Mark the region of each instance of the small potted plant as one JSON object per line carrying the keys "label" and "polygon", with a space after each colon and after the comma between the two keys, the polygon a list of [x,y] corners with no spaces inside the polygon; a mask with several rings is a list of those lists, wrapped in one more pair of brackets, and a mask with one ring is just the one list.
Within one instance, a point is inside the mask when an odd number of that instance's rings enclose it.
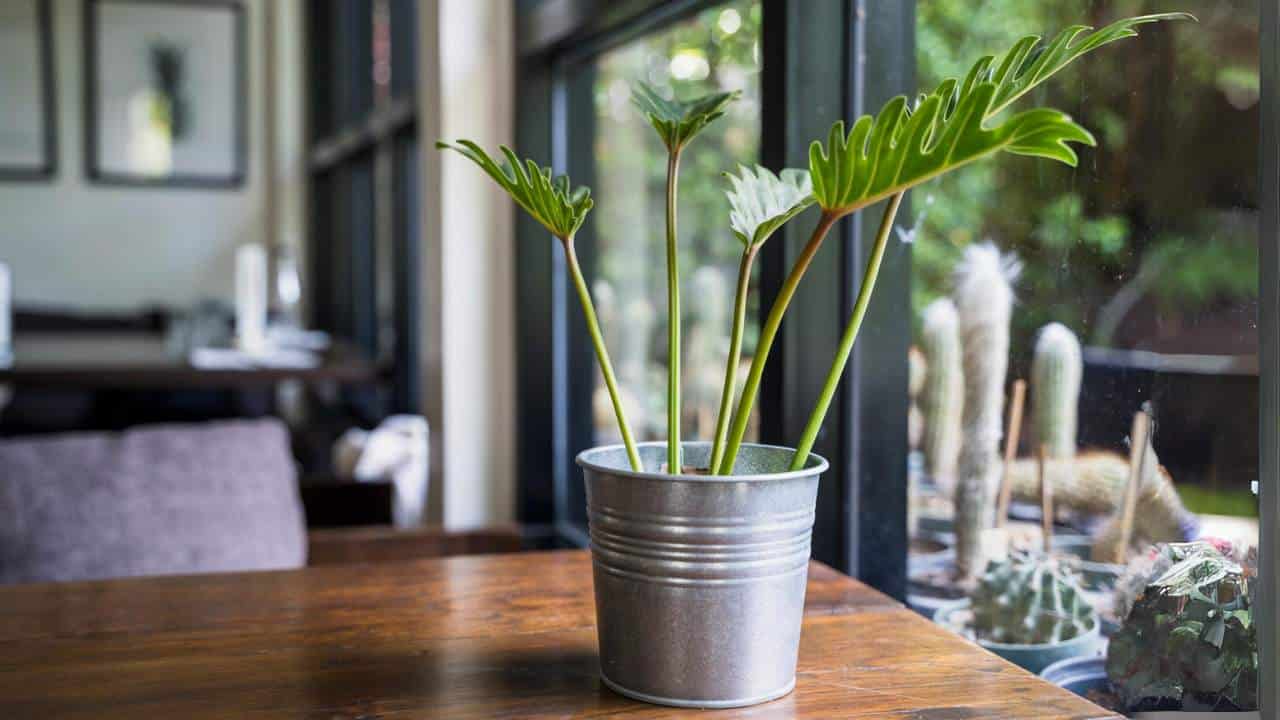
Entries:
{"label": "small potted plant", "polygon": [[968,599],[939,608],[934,621],[967,636],[998,655],[1037,674],[1053,663],[1066,658],[1092,654],[1100,644],[1100,619],[1070,570],[1057,557],[1018,552],[1004,560],[991,562]]}
{"label": "small potted plant", "polygon": [[[758,703],[784,695],[793,689],[818,480],[828,463],[811,452],[862,323],[903,194],[913,187],[968,164],[1005,152],[1077,164],[1073,143],[1094,145],[1093,136],[1064,113],[1046,107],[1012,111],[1014,103],[1078,57],[1114,41],[1136,35],[1136,26],[1186,15],[1166,14],[1128,18],[1094,31],[1080,25],[1066,29],[1045,45],[1035,35],[1024,38],[1002,55],[982,57],[963,79],[950,79],[915,99],[895,97],[874,116],[862,116],[849,128],[836,121],[825,141],[811,144],[807,171],[744,170],[730,180],[730,229],[744,247],[731,336],[741,336],[751,264],[767,238],[813,204],[819,211],[809,240],[784,281],[761,328],[757,350],[740,394],[735,386],[736,350],[729,359],[715,435],[709,442],[685,442],[680,430],[680,355],[677,181],[682,150],[735,99],[724,93],[686,100],[664,98],[651,87],[639,85],[633,97],[667,149],[666,235],[669,329],[668,442],[637,444],[633,438],[588,288],[576,257],[574,239],[593,205],[589,190],[503,147],[501,163],[472,142],[438,143],[473,160],[560,242],[624,443],[587,450],[577,457],[586,478],[602,681],[622,694],[651,702],[688,707],[731,707]],[[842,218],[883,201],[884,211],[860,290],[818,400],[794,448],[743,443],[771,347],[793,295],[832,227]]]}
{"label": "small potted plant", "polygon": [[1237,717],[1257,718],[1258,652],[1256,631],[1253,621],[1253,586],[1256,576],[1256,548],[1240,558],[1230,543],[1210,541],[1156,545],[1146,556],[1132,560],[1115,593],[1116,611],[1125,621],[1108,646],[1106,657],[1082,657],[1064,660],[1045,668],[1041,677],[1113,709],[1146,718]]}

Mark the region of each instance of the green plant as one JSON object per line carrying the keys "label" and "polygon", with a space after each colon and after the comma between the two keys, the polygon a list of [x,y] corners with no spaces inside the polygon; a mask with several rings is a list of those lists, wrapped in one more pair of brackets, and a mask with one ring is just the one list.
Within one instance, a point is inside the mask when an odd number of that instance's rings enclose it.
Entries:
{"label": "green plant", "polygon": [[[1075,59],[1109,43],[1136,35],[1135,27],[1147,23],[1189,16],[1180,12],[1132,17],[1093,31],[1084,26],[1071,26],[1043,45],[1037,36],[1026,36],[1002,55],[981,58],[963,79],[950,78],[912,102],[901,96],[889,101],[876,116],[861,116],[846,133],[844,122],[834,123],[825,144],[815,140],[808,153],[811,197],[795,172],[780,177],[745,170],[730,190],[733,229],[745,245],[732,333],[740,338],[751,261],[760,243],[813,202],[822,210],[812,235],[783,283],[763,325],[741,395],[725,432],[733,393],[733,365],[728,369],[716,431],[717,461],[708,471],[717,474],[731,474],[746,431],[769,353],[793,294],[833,225],[843,217],[883,200],[887,202],[857,297],[820,396],[797,445],[792,468],[803,468],[827,413],[868,306],[898,209],[907,190],[965,165],[1002,152],[1044,158],[1072,165],[1078,160],[1071,143],[1094,145],[1093,135],[1061,111],[1040,107],[1011,114],[1004,113],[1013,103]],[[703,129],[721,115],[736,93],[716,93],[685,101],[666,98],[654,88],[641,83],[632,96],[667,148],[666,237],[669,326],[667,468],[680,474],[680,310],[676,204],[681,151]],[[640,466],[588,292],[573,251],[573,237],[591,207],[589,193],[527,160],[523,167],[512,151],[502,147],[508,165],[498,165],[471,142],[437,144],[458,151],[477,163],[527,211],[562,242],[633,468]]]}
{"label": "green plant", "polygon": [[862,116],[846,135],[842,121],[832,127],[826,146],[816,141],[810,147],[810,169],[816,202],[822,210],[816,229],[781,288],[762,329],[760,341],[733,424],[728,447],[718,473],[729,474],[746,428],[772,342],[796,287],[833,224],[842,217],[885,198],[889,198],[852,312],[824,386],[797,447],[793,469],[803,468],[832,400],[866,310],[902,194],[913,186],[1000,151],[1051,159],[1074,166],[1078,158],[1068,143],[1095,144],[1092,135],[1062,112],[1045,107],[1028,110],[1000,119],[1003,110],[1078,57],[1109,43],[1138,34],[1134,28],[1142,24],[1191,16],[1181,12],[1131,17],[1092,32],[1085,26],[1071,26],[1043,46],[1038,36],[1026,36],[1000,57],[986,56],[973,65],[963,80],[945,79],[932,94],[920,96],[912,108],[903,96],[889,101],[875,118]]}
{"label": "green plant", "polygon": [[513,151],[503,145],[500,149],[506,160],[505,165],[499,165],[480,147],[468,140],[460,140],[455,144],[437,141],[437,148],[454,150],[473,161],[507,192],[517,204],[561,242],[570,274],[582,308],[593,345],[611,400],[632,469],[639,471],[642,466],[632,433],[626,418],[613,370],[587,286],[576,255],[574,237],[593,205],[588,187],[573,188],[567,175],[554,176],[550,168],[540,167],[534,160],[526,160],[523,166]]}
{"label": "green plant", "polygon": [[970,597],[973,616],[973,631],[978,639],[1006,644],[1046,644],[1067,641],[1091,631],[1098,625],[1099,619],[1095,608],[1085,599],[1083,591],[1072,574],[1055,557],[1016,552],[1006,560],[990,564]]}
{"label": "green plant", "polygon": [[730,222],[732,231],[744,247],[739,270],[729,351],[721,400],[717,416],[713,446],[709,467],[717,468],[722,460],[726,443],[739,363],[752,265],[759,250],[770,236],[789,220],[813,204],[812,187],[807,170],[784,169],[779,177],[757,165],[754,170],[742,166],[738,175],[726,174],[733,188],[727,193],[731,205]]}
{"label": "green plant", "polygon": [[1110,641],[1106,665],[1108,677],[1127,709],[1226,709],[1249,710],[1257,708],[1258,644],[1252,613],[1253,597],[1252,581],[1257,568],[1244,568],[1208,542],[1162,545],[1151,562],[1151,572],[1139,583],[1143,588],[1132,600],[1121,629]]}
{"label": "green plant", "polygon": [[677,206],[679,162],[684,147],[706,126],[723,115],[725,106],[738,96],[738,92],[709,94],[689,101],[666,100],[652,86],[642,82],[635,87],[632,97],[635,104],[646,116],[662,140],[668,152],[666,194],[666,233],[668,304],[668,393],[667,402],[668,424],[667,432],[668,471],[674,474],[682,473],[680,420],[681,416],[681,319],[677,237]]}

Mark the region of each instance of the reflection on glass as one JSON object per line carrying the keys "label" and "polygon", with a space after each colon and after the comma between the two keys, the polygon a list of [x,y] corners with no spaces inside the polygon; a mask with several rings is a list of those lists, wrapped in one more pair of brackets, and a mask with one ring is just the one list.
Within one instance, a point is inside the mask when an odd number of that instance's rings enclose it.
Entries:
{"label": "reflection on glass", "polygon": [[[742,91],[742,98],[728,108],[726,115],[703,131],[684,152],[680,174],[679,243],[683,288],[683,431],[686,439],[712,437],[728,348],[732,298],[741,247],[728,230],[728,204],[721,172],[739,163],[757,163],[760,125],[759,50],[760,6],[756,3],[738,1],[710,8],[687,20],[603,54],[596,62],[593,88],[596,132],[592,146],[595,209],[590,217],[599,252],[592,290],[633,428],[640,440],[665,438],[666,337],[664,219],[665,149],[630,100],[631,83],[642,79],[684,98],[718,89]],[[598,378],[593,410],[597,442],[616,441],[619,437],[607,392]],[[756,345],[755,306],[749,310],[741,365],[744,376]]]}
{"label": "reflection on glass", "polygon": [[[1098,148],[1084,151],[1077,169],[1009,157],[969,167],[915,191],[913,241],[912,465],[910,590],[913,607],[950,618],[949,602],[978,604],[997,579],[971,589],[954,582],[953,488],[964,467],[965,423],[963,314],[951,305],[957,265],[977,244],[990,243],[1021,272],[1008,274],[1013,291],[1003,423],[1007,438],[1015,380],[1028,381],[1018,443],[1000,481],[1011,489],[1005,530],[985,536],[995,545],[1043,552],[1042,487],[1050,490],[1052,520],[1048,547],[1102,618],[1102,633],[1111,637],[1111,658],[1094,661],[1094,697],[1121,709],[1213,706],[1221,710],[1247,706],[1256,693],[1256,661],[1250,657],[1246,581],[1258,532],[1256,499],[1250,489],[1258,474],[1257,193],[1259,101],[1257,1],[1055,3],[1048,0],[920,0],[917,6],[917,73],[921,89],[966,71],[973,57],[1001,51],[1023,34],[1048,34],[1075,22],[1099,26],[1124,16],[1172,10],[1192,11],[1200,22],[1143,26],[1141,36],[1082,59],[1042,91],[1097,135]],[[1216,599],[1155,618],[1155,605],[1190,587],[1159,576],[1202,553],[1221,575],[1198,590]],[[1207,659],[1174,670],[1146,662],[1166,651],[1189,658],[1194,649],[1229,669],[1222,684],[1210,679]],[[1147,670],[1168,681],[1166,689],[1143,698],[1129,678]],[[1212,624],[1189,645],[1171,650],[1151,638],[1177,639]],[[1015,621],[1031,625],[1044,620],[1035,610],[1017,605]],[[1215,544],[1181,549],[1163,544],[1204,538]]]}

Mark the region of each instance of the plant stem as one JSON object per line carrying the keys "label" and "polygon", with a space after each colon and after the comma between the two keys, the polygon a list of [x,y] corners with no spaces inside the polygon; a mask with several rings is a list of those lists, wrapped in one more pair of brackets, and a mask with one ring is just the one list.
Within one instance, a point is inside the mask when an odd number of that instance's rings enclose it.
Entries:
{"label": "plant stem", "polygon": [[798,470],[804,467],[829,408],[853,347],[872,295],[884,253],[903,194],[899,193],[890,198],[884,212],[862,280],[852,313],[841,339],[836,356],[826,378],[822,391],[805,427],[791,464],[791,470]]}
{"label": "plant stem", "polygon": [[563,241],[569,271],[578,295],[587,326],[613,407],[632,470],[640,472],[643,468],[631,430],[625,416],[614,373],[589,292],[581,271],[574,247],[572,235]]}
{"label": "plant stem", "polygon": [[681,320],[677,238],[677,211],[678,169],[681,150],[677,147],[669,151],[667,170],[666,199],[666,238],[667,262],[669,350],[668,355],[668,430],[667,434],[668,460],[668,473],[680,475],[682,468],[680,447],[681,391]]}
{"label": "plant stem", "polygon": [[779,291],[762,328],[756,352],[734,418],[727,446],[716,474],[727,475],[732,473],[738,451],[743,440],[768,355],[788,305],[810,263],[831,228],[842,215],[824,210],[808,242]]}
{"label": "plant stem", "polygon": [[722,459],[727,438],[738,367],[740,360],[741,343],[744,327],[752,264],[758,247],[750,244],[742,256],[735,298],[735,304],[730,344],[720,406],[717,417],[713,447],[709,467],[714,471],[719,465]]}

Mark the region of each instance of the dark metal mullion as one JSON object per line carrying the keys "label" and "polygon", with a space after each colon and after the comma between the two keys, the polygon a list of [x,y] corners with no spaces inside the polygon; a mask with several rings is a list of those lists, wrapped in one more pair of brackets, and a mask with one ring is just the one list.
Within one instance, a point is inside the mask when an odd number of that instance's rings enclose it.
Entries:
{"label": "dark metal mullion", "polygon": [[1260,452],[1260,486],[1259,601],[1257,617],[1259,657],[1259,699],[1263,717],[1272,720],[1280,719],[1280,363],[1280,187],[1280,13],[1275,2],[1262,2],[1260,25],[1261,123],[1260,162],[1259,288]]}
{"label": "dark metal mullion", "polygon": [[[848,1],[812,3],[795,0],[764,0],[764,97],[762,162],[776,171],[784,167],[807,167],[808,143],[815,138],[825,138],[832,123],[845,116],[848,81],[844,64],[830,60],[844,57]],[[830,233],[793,297],[767,364],[761,408],[761,441],[793,446],[800,436],[833,358],[845,317],[845,280],[840,259],[849,220],[845,220]],[[831,462],[831,468],[820,484],[812,550],[815,558],[846,571],[852,570],[845,540],[849,522],[846,454],[841,448],[844,436],[842,412],[832,412],[813,449]],[[791,269],[816,224],[816,213],[811,211],[788,225],[764,248],[761,304],[762,324],[786,275]]]}
{"label": "dark metal mullion", "polygon": [[[574,461],[577,453],[596,444],[592,398],[597,387],[598,369],[585,322],[577,298],[571,296],[567,302],[566,313],[568,380],[567,434],[569,451],[564,459],[566,481],[558,494],[563,504],[557,516],[561,523],[577,529],[565,538],[576,544],[586,537],[587,523],[585,489]],[[580,143],[575,146],[568,145],[567,134],[569,127],[576,138],[595,138],[597,133],[593,88],[597,74],[595,64],[587,63],[564,69],[557,93],[556,111],[564,117],[565,144],[562,158],[557,153],[557,171],[568,172],[575,185],[596,186],[594,153],[590,144]],[[590,285],[598,276],[601,237],[598,214],[592,212],[575,239],[575,247],[584,276]]]}
{"label": "dark metal mullion", "polygon": [[[838,404],[829,415],[814,449],[833,464],[820,487],[813,548],[814,556],[901,598],[905,586],[907,394],[905,364],[910,328],[909,318],[901,312],[909,296],[909,253],[896,242],[886,254],[874,296],[840,390]],[[813,139],[824,138],[835,119],[850,121],[895,94],[909,91],[913,65],[912,3],[868,3],[862,0],[817,4],[793,0],[764,0],[764,102],[762,159],[770,168],[807,167],[807,147]],[[768,365],[761,401],[763,441],[794,445],[820,391],[857,292],[882,207],[878,205],[835,226],[792,301]],[[813,228],[815,219],[812,213],[788,227],[764,249],[761,312],[765,313]]]}
{"label": "dark metal mullion", "polygon": [[407,98],[397,98],[372,111],[355,123],[328,133],[313,140],[309,155],[309,161],[313,170],[320,170],[349,160],[354,156],[368,151],[374,146],[412,128],[416,122],[416,106],[414,100]]}
{"label": "dark metal mullion", "polygon": [[[563,262],[557,258],[560,250],[547,239],[545,229],[522,212],[511,209],[516,217],[516,266],[517,368],[517,456],[520,523],[528,525],[553,525],[556,519],[554,501],[557,459],[556,445],[563,434],[556,430],[564,424],[565,404],[556,402],[556,375],[564,370],[556,358],[564,321],[565,288]],[[545,62],[525,60],[518,63],[516,141],[522,155],[543,159],[552,157],[552,68]]]}
{"label": "dark metal mullion", "polygon": [[[907,368],[911,323],[903,308],[910,308],[911,248],[893,236],[885,253],[875,291],[842,383],[841,403],[846,477],[846,552],[851,572],[865,582],[898,599],[905,599],[908,537],[907,530],[908,383]],[[893,96],[910,93],[914,86],[914,2],[881,3],[855,0],[850,5],[845,59],[850,77],[847,113],[849,120],[877,110]],[[849,234],[845,247],[845,318],[851,313],[883,213],[884,202],[859,213],[847,226]],[[897,224],[910,224],[909,195],[899,209]]]}
{"label": "dark metal mullion", "polygon": [[421,258],[419,208],[420,183],[418,173],[418,153],[420,147],[415,134],[405,133],[394,139],[393,158],[392,203],[394,208],[393,227],[393,264],[395,347],[393,411],[400,413],[418,413],[422,411],[419,365],[421,336],[420,329],[420,266]]}

